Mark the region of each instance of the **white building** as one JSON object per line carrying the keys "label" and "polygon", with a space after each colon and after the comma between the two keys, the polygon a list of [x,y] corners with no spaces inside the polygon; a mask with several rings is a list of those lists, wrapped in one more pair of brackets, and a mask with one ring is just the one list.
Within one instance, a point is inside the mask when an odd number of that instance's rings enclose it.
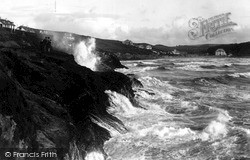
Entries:
{"label": "white building", "polygon": [[180,52],[175,49],[172,51],[172,54],[176,55],[180,55]]}
{"label": "white building", "polygon": [[138,48],[143,49],[144,49],[144,46],[143,45],[139,45]]}
{"label": "white building", "polygon": [[215,55],[218,56],[227,56],[227,55],[224,49],[218,49],[215,51]]}
{"label": "white building", "polygon": [[127,39],[128,40],[123,41],[123,44],[128,45],[133,45],[133,42],[132,41]]}
{"label": "white building", "polygon": [[148,45],[147,44],[146,49],[151,50],[152,48],[152,46],[151,45]]}
{"label": "white building", "polygon": [[3,28],[1,27],[6,28],[14,29],[15,26],[13,22],[9,21],[10,20],[2,19],[0,17],[0,28]]}
{"label": "white building", "polygon": [[26,32],[35,33],[35,29],[25,26],[21,25],[22,26],[17,27],[18,30]]}

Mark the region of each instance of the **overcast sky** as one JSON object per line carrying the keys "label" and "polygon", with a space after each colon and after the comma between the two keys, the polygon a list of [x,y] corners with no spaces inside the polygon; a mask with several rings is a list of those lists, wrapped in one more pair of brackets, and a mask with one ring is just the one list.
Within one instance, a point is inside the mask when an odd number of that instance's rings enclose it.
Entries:
{"label": "overcast sky", "polygon": [[[246,41],[250,41],[250,0],[87,0],[1,0],[0,11],[1,18],[6,18],[14,21],[16,25],[25,25],[37,28],[51,30],[66,31],[101,38],[122,40],[129,39],[135,42],[145,42],[153,44],[176,45],[210,43],[237,43]],[[231,12],[230,20],[238,24],[234,29],[234,33],[227,34],[208,41],[203,38],[195,40],[190,40],[188,36],[189,27],[187,22],[192,18],[200,17],[209,18],[226,12]]]}

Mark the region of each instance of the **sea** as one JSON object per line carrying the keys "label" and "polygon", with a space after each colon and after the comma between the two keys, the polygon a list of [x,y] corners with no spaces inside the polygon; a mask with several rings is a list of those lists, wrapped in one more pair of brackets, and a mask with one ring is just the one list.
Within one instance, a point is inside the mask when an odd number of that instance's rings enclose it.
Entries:
{"label": "sea", "polygon": [[250,58],[210,57],[191,58],[169,57],[164,59],[144,60],[122,61],[122,64],[130,69],[119,69],[116,71],[126,74],[132,74],[142,83],[143,87],[134,86],[136,105],[123,95],[112,91],[107,91],[111,105],[108,112],[121,120],[126,128],[126,132],[120,132],[112,128],[108,128],[112,136],[104,145],[104,150],[106,154],[107,160],[245,160],[250,159]]}

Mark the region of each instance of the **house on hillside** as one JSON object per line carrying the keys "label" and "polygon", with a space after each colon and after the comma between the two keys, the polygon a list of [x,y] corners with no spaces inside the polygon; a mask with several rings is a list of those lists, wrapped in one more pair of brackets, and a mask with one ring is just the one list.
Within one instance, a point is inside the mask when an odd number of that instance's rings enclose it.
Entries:
{"label": "house on hillside", "polygon": [[128,40],[123,41],[123,44],[128,45],[133,45],[133,42],[132,41],[127,39]]}
{"label": "house on hillside", "polygon": [[14,30],[15,26],[16,25],[12,22],[6,19],[1,19],[1,16],[0,18],[0,28],[8,28]]}
{"label": "house on hillside", "polygon": [[168,54],[173,55],[182,56],[186,56],[187,54],[188,53],[184,51],[180,51],[175,49]]}
{"label": "house on hillside", "polygon": [[64,38],[65,38],[70,41],[74,41],[75,39],[73,35],[71,34],[73,33],[64,33]]}
{"label": "house on hillside", "polygon": [[144,47],[142,44],[137,46],[139,47],[137,48],[144,49]]}
{"label": "house on hillside", "polygon": [[176,55],[180,55],[180,52],[178,50],[174,49],[171,53],[171,54]]}
{"label": "house on hillside", "polygon": [[22,26],[17,27],[17,29],[25,32],[35,33],[35,29],[25,26],[21,25]]}
{"label": "house on hillside", "polygon": [[224,51],[226,50],[219,48],[221,49],[217,49],[215,52],[215,55],[218,56],[227,56],[226,52]]}
{"label": "house on hillside", "polygon": [[152,46],[150,45],[140,44],[136,46],[141,49],[146,49],[151,50],[152,48]]}
{"label": "house on hillside", "polygon": [[46,30],[41,30],[40,28],[39,33],[42,34],[48,34],[50,33]]}
{"label": "house on hillside", "polygon": [[145,48],[149,50],[153,49],[152,48],[152,46],[151,45],[147,45]]}

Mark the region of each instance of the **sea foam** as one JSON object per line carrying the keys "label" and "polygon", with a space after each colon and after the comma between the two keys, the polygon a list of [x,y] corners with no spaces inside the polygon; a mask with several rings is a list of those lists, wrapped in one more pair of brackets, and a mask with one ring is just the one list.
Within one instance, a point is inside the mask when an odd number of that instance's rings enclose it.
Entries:
{"label": "sea foam", "polygon": [[235,78],[241,77],[250,78],[250,72],[246,72],[244,73],[237,73],[231,74],[228,76],[237,77]]}
{"label": "sea foam", "polygon": [[85,156],[85,160],[104,160],[105,159],[103,154],[99,152],[95,151],[88,153],[86,157]]}
{"label": "sea foam", "polygon": [[131,116],[139,112],[140,110],[139,108],[135,108],[127,97],[123,95],[112,91],[108,90],[104,92],[109,95],[109,100],[111,103],[111,105],[108,111],[114,114],[122,114],[127,116]]}
{"label": "sea foam", "polygon": [[224,137],[227,135],[228,131],[227,121],[228,123],[232,118],[228,113],[228,112],[221,109],[215,109],[219,111],[219,113],[216,119],[210,122],[208,126],[206,127],[201,135],[201,139],[204,140],[212,140]]}

